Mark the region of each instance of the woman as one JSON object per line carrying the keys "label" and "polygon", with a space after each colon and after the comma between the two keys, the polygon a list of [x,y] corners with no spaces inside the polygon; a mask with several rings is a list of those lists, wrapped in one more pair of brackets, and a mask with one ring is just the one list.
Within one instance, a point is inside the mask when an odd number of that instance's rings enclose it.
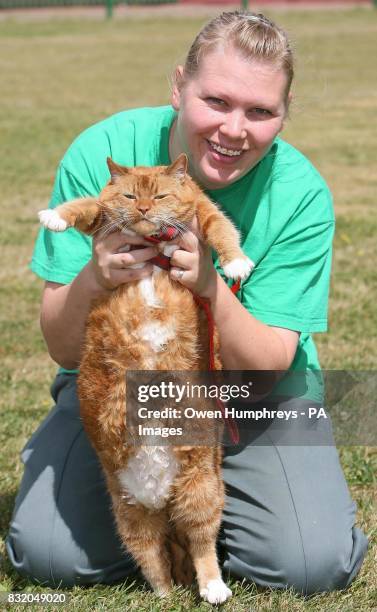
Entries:
{"label": "woman", "polygon": [[[209,298],[220,337],[222,357],[225,369],[252,370],[287,370],[306,373],[303,393],[283,405],[292,409],[323,401],[317,355],[310,332],[326,331],[327,303],[334,218],[328,187],[307,159],[278,137],[288,113],[293,72],[292,54],[286,34],[262,15],[236,12],[224,13],[209,23],[195,39],[183,67],[176,68],[171,107],[128,110],[87,129],[71,146],[60,164],[50,205],[99,192],[107,180],[106,156],[111,155],[120,165],[165,165],[184,151],[189,159],[190,173],[233,220],[242,232],[244,252],[257,264],[236,298],[221,276],[221,270],[193,232],[186,233],[172,258],[171,276],[198,295]],[[60,234],[40,232],[31,268],[46,281],[40,321],[51,357],[62,367],[51,392],[57,404],[23,450],[25,473],[17,500],[7,544],[10,559],[19,572],[48,585],[69,585],[116,581],[136,571],[130,557],[122,552],[114,530],[102,473],[81,426],[76,391],[76,374],[87,313],[92,299],[151,273],[154,248],[142,240],[115,233],[93,242],[73,231]],[[225,572],[275,588],[292,587],[304,594],[346,587],[358,572],[367,547],[366,537],[354,526],[356,508],[350,498],[334,446],[301,446],[300,430],[293,429],[297,434],[290,445],[277,444],[268,428],[252,443],[226,449],[223,466],[227,497],[219,548]],[[127,242],[139,247],[128,253],[120,252]],[[130,265],[145,262],[143,269],[130,269]]]}

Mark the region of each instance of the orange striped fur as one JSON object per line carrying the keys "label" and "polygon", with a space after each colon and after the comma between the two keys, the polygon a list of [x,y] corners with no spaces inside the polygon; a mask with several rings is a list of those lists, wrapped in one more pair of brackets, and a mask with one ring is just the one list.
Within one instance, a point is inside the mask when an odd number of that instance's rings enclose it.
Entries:
{"label": "orange striped fur", "polygon": [[[201,596],[213,603],[224,601],[232,594],[223,583],[216,555],[216,543],[224,502],[224,488],[221,476],[221,446],[171,447],[171,464],[176,466],[166,501],[160,508],[146,507],[130,494],[120,476],[127,477],[127,467],[141,448],[124,444],[127,424],[125,371],[130,370],[208,370],[208,336],[205,316],[195,303],[191,292],[178,283],[171,280],[167,272],[161,271],[153,277],[155,295],[162,307],[153,307],[147,305],[137,282],[126,283],[94,303],[88,319],[78,384],[82,420],[87,433],[100,459],[111,496],[116,526],[125,548],[131,553],[155,591],[164,596],[171,589],[172,578],[183,584],[190,584],[195,569]],[[236,259],[248,262],[240,249],[238,232],[186,173],[187,159],[181,155],[172,166],[125,168],[108,159],[111,179],[97,198],[87,198],[67,203],[56,208],[55,212],[67,225],[89,234],[101,231],[133,231],[141,235],[152,235],[161,228],[160,219],[184,232],[196,214],[204,242],[217,250],[223,266]],[[146,322],[153,323],[155,329],[173,331],[161,350],[153,349],[140,331]],[[217,334],[215,338],[216,367],[221,368]]]}

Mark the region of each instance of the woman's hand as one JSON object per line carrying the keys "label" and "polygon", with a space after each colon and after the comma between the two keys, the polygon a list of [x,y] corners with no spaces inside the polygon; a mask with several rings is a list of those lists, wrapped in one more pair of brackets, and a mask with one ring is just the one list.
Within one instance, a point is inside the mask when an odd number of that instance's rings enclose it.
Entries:
{"label": "woman's hand", "polygon": [[[138,280],[150,275],[153,270],[153,265],[147,262],[157,254],[157,249],[141,237],[139,236],[126,235],[119,232],[115,232],[103,237],[95,237],[93,240],[92,259],[89,265],[89,268],[99,288],[103,290],[110,291],[115,289],[122,284],[132,281]],[[136,246],[141,248],[132,248]]]}
{"label": "woman's hand", "polygon": [[170,262],[172,266],[170,272],[171,278],[179,282],[190,290],[195,294],[204,297],[211,298],[216,290],[217,273],[212,261],[211,251],[210,247],[201,243],[198,236],[199,232],[196,218],[192,224],[192,230],[185,233],[177,242],[180,248],[173,253]]}

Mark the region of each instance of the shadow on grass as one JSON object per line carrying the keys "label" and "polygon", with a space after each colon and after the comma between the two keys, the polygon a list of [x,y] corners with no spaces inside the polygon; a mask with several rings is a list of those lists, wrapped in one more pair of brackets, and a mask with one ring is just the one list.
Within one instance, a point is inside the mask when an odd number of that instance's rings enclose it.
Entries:
{"label": "shadow on grass", "polygon": [[10,489],[0,494],[0,538],[4,539],[7,535],[10,522],[14,506],[15,499],[17,494],[17,487],[13,487]]}

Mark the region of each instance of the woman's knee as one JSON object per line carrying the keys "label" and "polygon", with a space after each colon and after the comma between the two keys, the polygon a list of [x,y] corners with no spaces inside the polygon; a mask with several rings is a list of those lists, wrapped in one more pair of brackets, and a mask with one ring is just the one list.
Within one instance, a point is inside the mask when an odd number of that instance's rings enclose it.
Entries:
{"label": "woman's knee", "polygon": [[129,555],[114,555],[114,559],[98,563],[98,558],[94,564],[88,555],[66,534],[60,538],[55,538],[55,541],[47,541],[43,534],[37,534],[31,530],[27,532],[12,524],[6,542],[6,547],[10,561],[16,571],[33,582],[54,588],[71,587],[77,585],[104,583],[110,584],[135,574],[136,566]]}
{"label": "woman's knee", "polygon": [[346,588],[356,576],[361,566],[367,547],[366,537],[358,529],[353,529],[353,534],[335,534],[335,537],[317,542],[311,542],[307,546],[303,545],[303,550],[294,559],[294,551],[292,556],[287,555],[285,567],[287,586],[292,587],[298,592],[308,595],[316,593],[332,591]]}
{"label": "woman's knee", "polygon": [[306,595],[345,588],[350,584],[360,570],[367,548],[367,539],[359,529],[354,528],[351,537],[335,538],[329,537],[327,541],[323,541],[317,545],[301,543],[298,547],[297,539],[293,541],[291,546],[280,546],[278,541],[272,542],[265,542],[255,548],[245,547],[234,548],[226,554],[224,569],[236,577],[245,578],[262,586],[273,588],[292,588],[297,592]]}
{"label": "woman's knee", "polygon": [[77,573],[78,559],[71,551],[67,551],[63,541],[53,550],[50,544],[46,539],[46,533],[36,533],[31,529],[23,531],[22,526],[12,523],[10,527],[10,531],[6,541],[6,548],[11,563],[18,573],[36,583],[55,588],[72,586],[78,583],[79,579],[79,574]]}

